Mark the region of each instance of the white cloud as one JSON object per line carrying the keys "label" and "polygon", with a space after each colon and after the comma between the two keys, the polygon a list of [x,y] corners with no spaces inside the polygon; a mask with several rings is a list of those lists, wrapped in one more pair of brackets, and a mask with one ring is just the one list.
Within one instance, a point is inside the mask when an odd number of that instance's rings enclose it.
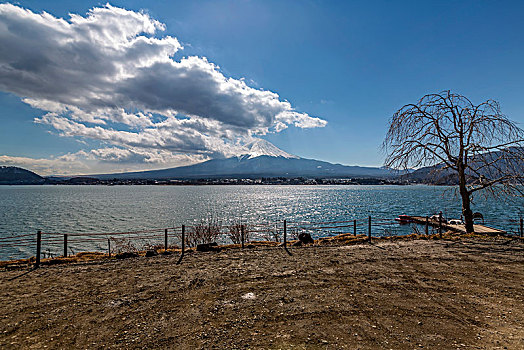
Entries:
{"label": "white cloud", "polygon": [[243,81],[224,76],[218,67],[203,57],[187,57],[177,60],[173,56],[183,48],[177,39],[171,36],[155,37],[166,27],[145,13],[126,10],[108,5],[90,10],[86,16],[72,15],[68,21],[46,13],[37,14],[12,4],[0,4],[0,90],[16,94],[26,103],[47,113],[36,122],[51,126],[64,136],[98,140],[118,147],[120,155],[138,148],[161,153],[167,152],[173,155],[200,155],[204,157],[226,156],[234,154],[241,148],[239,144],[255,135],[281,131],[291,125],[300,128],[324,127],[327,121],[295,111],[291,104],[270,91],[250,87]]}
{"label": "white cloud", "polygon": [[32,170],[42,176],[55,175],[67,175],[94,174],[149,170],[162,169],[167,167],[188,165],[208,160],[207,156],[197,155],[175,154],[171,152],[163,150],[153,150],[137,148],[129,148],[108,147],[86,151],[79,151],[74,153],[70,153],[54,158],[41,158],[19,157],[4,155],[0,155],[0,164],[8,166],[16,166]]}
{"label": "white cloud", "polygon": [[108,148],[103,148],[91,150],[89,153],[79,154],[77,155],[101,163],[126,164],[141,164],[139,169],[143,169],[142,163],[149,164],[145,167],[149,169],[156,169],[164,167],[167,165],[186,165],[207,160],[206,156],[196,155],[187,155],[183,154],[175,155],[171,152],[163,150],[154,150],[135,148],[129,148],[125,149],[116,147],[106,147]]}
{"label": "white cloud", "polygon": [[39,158],[19,157],[3,155],[0,155],[0,164],[7,166],[16,166],[32,170],[33,171],[40,175],[54,175],[81,174],[89,171],[89,166],[73,157],[67,155],[62,158],[53,159]]}

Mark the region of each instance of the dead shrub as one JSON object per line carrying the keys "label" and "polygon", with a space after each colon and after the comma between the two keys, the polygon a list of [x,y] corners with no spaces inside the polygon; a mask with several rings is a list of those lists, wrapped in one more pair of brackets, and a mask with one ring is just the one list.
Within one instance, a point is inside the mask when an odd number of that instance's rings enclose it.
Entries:
{"label": "dead shrub", "polygon": [[186,234],[185,242],[188,247],[195,247],[199,244],[205,244],[215,242],[221,232],[221,224],[216,219],[212,219],[208,221],[202,221],[189,228]]}
{"label": "dead shrub", "polygon": [[277,227],[273,227],[275,228],[268,228],[263,234],[264,239],[267,241],[281,242],[280,241],[280,234]]}
{"label": "dead shrub", "polygon": [[248,225],[247,224],[243,224],[240,222],[235,222],[228,226],[227,236],[233,243],[234,244],[241,244],[242,240],[242,226],[244,229],[244,242],[249,242],[250,238],[250,229]]}
{"label": "dead shrub", "polygon": [[[300,232],[299,228],[295,227],[291,227],[293,228],[288,228],[288,232],[289,236],[292,240],[299,240],[299,236]],[[303,229],[304,233],[309,233],[311,234],[310,230],[304,230]]]}
{"label": "dead shrub", "polygon": [[115,254],[131,252],[134,253],[138,253],[139,249],[136,244],[136,243],[133,242],[131,238],[123,237],[111,237],[110,239],[112,243],[111,246],[111,253],[115,253]]}
{"label": "dead shrub", "polygon": [[417,235],[421,235],[420,229],[419,229],[418,225],[414,224],[412,226],[413,233]]}

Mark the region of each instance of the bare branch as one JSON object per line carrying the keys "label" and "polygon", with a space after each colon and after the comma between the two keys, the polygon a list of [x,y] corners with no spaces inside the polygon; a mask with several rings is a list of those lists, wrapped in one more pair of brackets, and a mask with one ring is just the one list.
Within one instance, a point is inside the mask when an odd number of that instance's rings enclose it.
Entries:
{"label": "bare branch", "polygon": [[382,147],[386,154],[385,166],[395,169],[419,168],[425,166],[432,166],[430,173],[442,173],[455,178],[461,194],[464,214],[466,218],[466,231],[472,232],[472,220],[467,220],[471,213],[470,207],[471,195],[485,189],[489,194],[502,193],[513,193],[522,194],[523,190],[518,185],[524,185],[524,131],[502,114],[499,103],[493,100],[488,100],[476,106],[468,98],[448,91],[444,91],[436,94],[427,94],[414,104],[408,104],[399,109],[392,117],[388,131]]}

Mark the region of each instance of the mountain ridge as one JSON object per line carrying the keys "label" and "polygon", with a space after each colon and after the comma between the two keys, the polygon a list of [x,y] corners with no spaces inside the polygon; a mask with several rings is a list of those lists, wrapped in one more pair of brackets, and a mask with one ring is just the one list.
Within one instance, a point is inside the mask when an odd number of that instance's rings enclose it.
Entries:
{"label": "mountain ridge", "polygon": [[302,158],[286,158],[282,156],[274,156],[262,155],[255,157],[234,157],[223,159],[214,159],[193,165],[157,170],[111,174],[89,175],[99,179],[163,179],[228,178],[291,177],[305,177],[309,178],[320,177],[326,178],[343,177],[364,177],[393,178],[399,174],[391,170],[382,168],[352,166],[348,166],[310,159]]}
{"label": "mountain ridge", "polygon": [[349,166],[311,159],[304,158],[285,152],[268,141],[263,139],[255,139],[244,146],[245,152],[237,156],[221,159],[213,159],[192,165],[156,170],[107,174],[90,175],[90,177],[101,179],[155,179],[159,180],[174,179],[219,178],[244,178],[281,177],[331,178],[338,177],[349,178],[353,177],[380,178],[390,178],[395,177],[399,174],[389,169],[371,167]]}
{"label": "mountain ridge", "polygon": [[[470,167],[479,168],[478,175],[488,179],[500,177],[504,174],[520,174],[524,173],[524,164],[522,161],[524,158],[524,148],[520,147],[511,147],[512,154],[508,152],[508,156],[503,156],[506,154],[501,151],[493,151],[478,155],[469,159]],[[458,185],[458,171],[445,167],[442,163],[434,165],[423,167],[403,176],[407,180],[420,183],[440,185]],[[466,180],[469,182],[474,181],[479,177],[468,168],[466,171]],[[480,167],[485,164],[492,164],[484,168]]]}
{"label": "mountain ridge", "polygon": [[280,149],[268,141],[261,139],[255,139],[243,146],[242,154],[227,158],[212,159],[199,163],[185,166],[155,170],[85,175],[57,176],[49,176],[42,180],[36,180],[42,182],[46,180],[51,183],[68,179],[78,178],[82,181],[92,180],[185,180],[234,178],[238,179],[273,178],[283,177],[288,178],[363,178],[392,179],[397,177],[400,173],[389,169],[374,167],[351,166],[304,158],[291,154]]}
{"label": "mountain ridge", "polygon": [[45,182],[45,179],[39,175],[31,171],[21,168],[13,166],[0,166],[0,185],[8,185],[31,184],[41,184]]}

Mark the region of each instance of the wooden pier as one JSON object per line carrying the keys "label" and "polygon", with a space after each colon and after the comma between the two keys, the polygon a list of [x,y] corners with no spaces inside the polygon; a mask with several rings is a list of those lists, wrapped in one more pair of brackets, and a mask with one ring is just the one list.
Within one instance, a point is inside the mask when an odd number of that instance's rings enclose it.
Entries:
{"label": "wooden pier", "polygon": [[[478,224],[474,224],[474,229],[475,233],[491,235],[505,235],[506,231]],[[466,233],[465,224],[459,225],[452,225],[442,222],[442,230],[449,230],[461,233]],[[409,216],[413,221],[419,224],[426,225],[426,218],[417,216]],[[435,227],[439,227],[439,220],[434,220],[428,219],[428,225]]]}

